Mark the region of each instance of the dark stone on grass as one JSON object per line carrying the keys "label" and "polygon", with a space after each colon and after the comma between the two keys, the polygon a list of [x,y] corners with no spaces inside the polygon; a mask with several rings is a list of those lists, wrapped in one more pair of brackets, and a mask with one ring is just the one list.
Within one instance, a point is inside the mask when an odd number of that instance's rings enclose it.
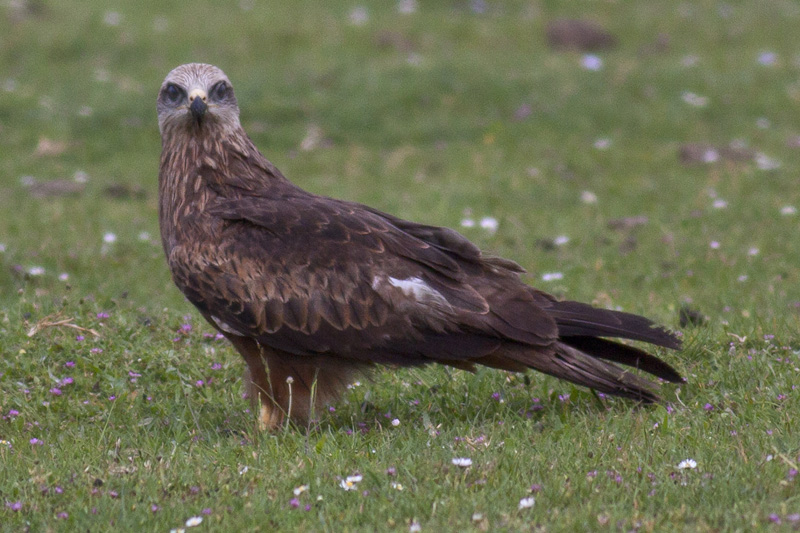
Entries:
{"label": "dark stone on grass", "polygon": [[612,219],[607,222],[608,228],[616,231],[627,230],[640,226],[645,225],[649,222],[649,218],[644,215],[635,216]]}
{"label": "dark stone on grass", "polygon": [[692,326],[697,327],[706,325],[708,321],[708,317],[699,311],[691,308],[687,305],[683,304],[679,311],[679,323],[680,327],[685,328]]}
{"label": "dark stone on grass", "polygon": [[126,184],[114,183],[107,186],[103,189],[103,194],[110,198],[121,200],[134,199],[141,200],[146,198],[146,191],[140,186],[131,186]]}
{"label": "dark stone on grass", "polygon": [[613,48],[617,42],[616,38],[599,24],[593,21],[578,19],[556,19],[548,24],[546,31],[548,44],[554,49],[559,50],[596,51]]}
{"label": "dark stone on grass", "polygon": [[44,198],[70,196],[76,196],[83,192],[85,185],[69,180],[53,180],[45,182],[34,182],[27,187],[31,196],[35,198]]}

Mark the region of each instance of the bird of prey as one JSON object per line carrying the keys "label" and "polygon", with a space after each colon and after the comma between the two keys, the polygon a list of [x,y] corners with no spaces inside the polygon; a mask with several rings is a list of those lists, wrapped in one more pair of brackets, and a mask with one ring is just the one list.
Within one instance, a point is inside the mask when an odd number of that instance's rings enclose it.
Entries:
{"label": "bird of prey", "polygon": [[162,241],[174,282],[207,321],[231,342],[246,362],[245,384],[263,430],[276,428],[288,417],[302,422],[324,404],[334,401],[354,376],[379,364],[405,368],[437,363],[472,371],[478,365],[518,372],[533,369],[609,394],[651,403],[658,400],[651,382],[613,363],[626,365],[675,383],[683,380],[672,367],[642,349],[608,339],[631,339],[677,350],[679,338],[643,317],[556,298],[521,281],[522,268],[513,261],[486,255],[455,230],[410,222],[361,204],[310,194],[289,181],[258,150],[240,125],[239,110],[231,83],[221,69],[207,64],[185,64],[169,72],[160,89],[157,106],[162,145],[159,179],[159,217]]}

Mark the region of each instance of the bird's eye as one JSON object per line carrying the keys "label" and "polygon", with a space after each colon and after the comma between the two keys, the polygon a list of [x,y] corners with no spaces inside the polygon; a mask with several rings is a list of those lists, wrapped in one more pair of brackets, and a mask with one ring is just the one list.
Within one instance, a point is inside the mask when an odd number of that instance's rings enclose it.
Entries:
{"label": "bird's eye", "polygon": [[220,82],[216,84],[212,91],[217,100],[221,100],[226,98],[229,94],[229,89],[228,85],[224,82]]}
{"label": "bird's eye", "polygon": [[164,92],[168,100],[173,103],[177,103],[182,98],[183,92],[177,85],[169,83],[164,90]]}

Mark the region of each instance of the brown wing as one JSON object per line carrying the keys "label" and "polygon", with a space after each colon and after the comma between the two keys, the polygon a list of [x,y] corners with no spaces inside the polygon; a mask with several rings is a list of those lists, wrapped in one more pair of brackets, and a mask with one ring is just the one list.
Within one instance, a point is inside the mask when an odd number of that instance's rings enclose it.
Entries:
{"label": "brown wing", "polygon": [[481,358],[497,349],[503,342],[518,341],[533,346],[549,346],[557,337],[556,323],[535,304],[535,294],[526,290],[515,272],[520,269],[512,262],[485,260],[475,246],[452,230],[408,223],[353,204],[292,191],[268,198],[251,196],[214,200],[207,212],[223,221],[216,241],[174,247],[169,258],[176,282],[191,301],[224,331],[258,339],[264,345],[298,355],[326,354],[372,362],[408,364]]}

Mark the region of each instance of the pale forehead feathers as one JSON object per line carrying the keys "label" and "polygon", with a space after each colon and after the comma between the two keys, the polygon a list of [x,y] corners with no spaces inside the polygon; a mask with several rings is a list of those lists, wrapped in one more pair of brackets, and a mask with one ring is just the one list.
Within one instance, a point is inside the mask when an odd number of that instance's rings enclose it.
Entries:
{"label": "pale forehead feathers", "polygon": [[166,77],[162,85],[164,88],[168,83],[173,83],[184,88],[201,87],[206,88],[220,81],[230,82],[224,72],[217,67],[209,64],[195,63],[182,65],[172,70]]}

